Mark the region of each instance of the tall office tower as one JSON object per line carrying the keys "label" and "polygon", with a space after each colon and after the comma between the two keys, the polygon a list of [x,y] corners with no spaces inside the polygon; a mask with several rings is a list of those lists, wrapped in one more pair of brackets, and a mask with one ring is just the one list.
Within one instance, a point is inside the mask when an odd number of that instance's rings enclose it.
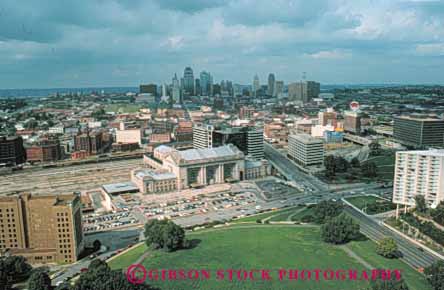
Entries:
{"label": "tall office tower", "polygon": [[27,158],[26,151],[23,145],[23,141],[22,137],[16,136],[12,137],[0,136],[0,165],[19,165],[25,163]]}
{"label": "tall office tower", "polygon": [[310,102],[313,98],[317,98],[320,92],[320,84],[316,82],[312,81],[306,81],[304,82],[298,82],[290,84],[289,83],[288,90],[288,96],[290,100],[294,100],[301,101],[304,103]]}
{"label": "tall office tower", "polygon": [[275,81],[275,77],[273,73],[270,73],[268,77],[268,82],[267,93],[269,96],[273,96],[274,95]]}
{"label": "tall office tower", "polygon": [[253,84],[252,89],[253,87],[253,95],[256,96],[257,96],[257,92],[259,91],[261,87],[260,88],[260,83],[258,75],[256,74],[254,77]]}
{"label": "tall office tower", "polygon": [[83,238],[81,214],[81,204],[79,194],[57,195],[32,195],[28,193],[23,193],[18,195],[6,195],[0,196],[0,222],[2,237],[0,240],[0,250],[1,254],[8,249],[10,254],[23,256],[31,263],[71,263],[76,261],[83,247]]}
{"label": "tall office tower", "polygon": [[200,74],[200,80],[201,92],[202,96],[210,96],[212,95],[211,90],[212,92],[212,78],[209,72],[203,71]]}
{"label": "tall office tower", "polygon": [[170,98],[167,93],[167,85],[165,84],[163,84],[161,88],[162,89],[161,100],[162,101],[168,103]]}
{"label": "tall office tower", "polygon": [[204,124],[195,124],[193,127],[193,148],[198,149],[208,148],[212,148],[213,146],[213,134],[214,128],[212,125]]}
{"label": "tall office tower", "polygon": [[174,103],[180,103],[181,99],[180,98],[180,94],[181,90],[180,87],[180,83],[177,77],[177,74],[175,74],[172,80],[172,98]]}
{"label": "tall office tower", "polygon": [[253,128],[249,128],[246,133],[247,135],[247,150],[246,154],[251,156],[256,159],[259,160],[264,158],[264,136],[263,129]]}
{"label": "tall office tower", "polygon": [[213,131],[213,147],[217,147],[222,146],[229,144],[233,144],[246,155],[247,155],[255,159],[260,160],[264,158],[264,141],[263,130],[255,127],[229,127]]}
{"label": "tall office tower", "polygon": [[200,96],[201,94],[201,88],[200,79],[196,78],[195,81],[195,95]]}
{"label": "tall office tower", "polygon": [[195,91],[194,84],[195,86],[194,79],[193,71],[190,67],[186,67],[184,71],[183,82],[183,88],[185,92],[189,95],[194,95]]}
{"label": "tall office tower", "polygon": [[359,112],[351,111],[346,111],[344,114],[344,131],[355,134],[360,134],[361,132],[361,115]]}
{"label": "tall office tower", "polygon": [[396,153],[396,160],[393,193],[393,202],[397,204],[408,206],[415,206],[415,196],[419,195],[423,195],[428,206],[434,208],[442,201],[444,201],[444,150],[439,150],[434,149],[422,151],[405,151]]}
{"label": "tall office tower", "polygon": [[322,112],[319,112],[318,115],[319,121],[319,125],[323,126],[330,125],[334,126],[335,128],[337,125],[337,114],[334,110],[333,108],[327,108],[327,110]]}
{"label": "tall office tower", "polygon": [[444,119],[440,119],[417,115],[418,116],[402,116],[394,118],[394,138],[404,145],[411,146],[418,148],[439,147],[443,147],[444,143]]}
{"label": "tall office tower", "polygon": [[318,138],[314,138],[307,134],[298,134],[294,135],[289,135],[288,140],[288,156],[297,163],[304,167],[317,165],[323,165],[324,159],[324,149],[323,140]]}
{"label": "tall office tower", "polygon": [[282,95],[284,90],[284,82],[282,81],[276,81],[275,84],[273,95],[273,96],[278,97]]}
{"label": "tall office tower", "polygon": [[157,96],[157,85],[155,84],[149,84],[145,85],[141,85],[140,84],[139,91],[141,94],[145,94],[148,93],[154,95],[152,96]]}

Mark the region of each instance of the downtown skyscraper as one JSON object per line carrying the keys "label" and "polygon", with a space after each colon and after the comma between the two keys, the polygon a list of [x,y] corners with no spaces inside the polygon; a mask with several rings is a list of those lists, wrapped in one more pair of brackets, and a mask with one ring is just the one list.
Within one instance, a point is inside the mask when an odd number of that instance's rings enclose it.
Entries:
{"label": "downtown skyscraper", "polygon": [[190,96],[193,95],[194,95],[195,91],[194,89],[195,85],[194,77],[192,68],[190,67],[186,67],[184,71],[183,80],[183,88],[185,93]]}
{"label": "downtown skyscraper", "polygon": [[205,71],[202,71],[200,74],[200,79],[201,95],[204,96],[208,96],[212,95],[212,91],[213,79],[210,73]]}
{"label": "downtown skyscraper", "polygon": [[268,84],[267,91],[267,95],[272,96],[274,95],[275,79],[275,77],[273,73],[270,73],[268,77]]}

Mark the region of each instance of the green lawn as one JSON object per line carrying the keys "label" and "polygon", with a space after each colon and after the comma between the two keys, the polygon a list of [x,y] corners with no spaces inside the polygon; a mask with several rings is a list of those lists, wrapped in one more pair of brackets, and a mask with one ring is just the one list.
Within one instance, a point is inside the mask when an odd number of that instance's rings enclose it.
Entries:
{"label": "green lawn", "polygon": [[[324,289],[351,290],[366,289],[368,283],[364,281],[307,281],[295,280],[291,281],[285,280],[279,281],[278,269],[355,269],[359,271],[365,269],[362,264],[339,247],[320,242],[318,227],[306,227],[282,225],[249,225],[247,226],[232,226],[228,228],[211,229],[188,233],[188,239],[198,241],[194,248],[170,253],[155,251],[142,264],[148,269],[207,269],[211,275],[209,280],[155,281],[147,281],[163,290],[172,289],[287,289],[315,290]],[[216,280],[216,272],[220,269],[269,269],[272,281],[242,281]],[[355,242],[352,245],[363,259],[376,266],[388,268],[397,266],[402,269],[407,266],[398,261],[401,265],[387,264],[375,255],[373,242]],[[406,278],[412,290],[428,290],[421,274],[406,270]],[[113,269],[125,269],[131,259],[137,260],[141,253],[141,248],[136,248],[137,254],[129,253],[111,263]]]}
{"label": "green lawn", "polygon": [[112,104],[106,105],[105,110],[105,112],[126,113],[134,113],[139,111],[143,106],[134,104],[120,103],[115,103],[117,104]]}
{"label": "green lawn", "polygon": [[346,198],[346,200],[352,204],[356,207],[364,211],[369,214],[376,214],[388,211],[395,209],[395,208],[394,204],[389,201],[386,200],[378,197],[372,196],[368,195],[370,196],[358,196]]}
{"label": "green lawn", "polygon": [[126,253],[115,257],[115,258],[108,262],[111,268],[126,268],[136,261],[147,249],[147,245],[143,243],[135,247]]}
{"label": "green lawn", "polygon": [[395,154],[390,152],[391,153],[386,153],[380,156],[371,157],[366,161],[371,161],[376,163],[377,169],[378,177],[383,179],[386,180],[393,180],[395,164],[396,155]]}
{"label": "green lawn", "polygon": [[301,221],[301,220],[304,216],[311,215],[313,216],[314,207],[306,207],[306,208],[293,216],[292,216],[291,220],[294,221]]}
{"label": "green lawn", "polygon": [[[270,211],[259,214],[248,216],[233,220],[232,223],[250,222],[254,223],[259,219],[261,220],[278,215],[287,215],[294,211],[294,210],[299,207],[292,207],[290,208],[286,208],[275,210]],[[272,220],[275,221],[279,221],[279,219],[277,220]],[[271,218],[270,221],[272,221]]]}
{"label": "green lawn", "polygon": [[405,263],[401,260],[397,259],[388,259],[381,256],[375,254],[376,248],[376,244],[369,240],[370,241],[356,242],[352,242],[347,246],[350,248],[357,254],[365,260],[371,265],[376,268],[396,269],[400,269],[404,278],[408,284],[410,289],[431,290],[431,288],[423,275],[420,274],[411,267]]}

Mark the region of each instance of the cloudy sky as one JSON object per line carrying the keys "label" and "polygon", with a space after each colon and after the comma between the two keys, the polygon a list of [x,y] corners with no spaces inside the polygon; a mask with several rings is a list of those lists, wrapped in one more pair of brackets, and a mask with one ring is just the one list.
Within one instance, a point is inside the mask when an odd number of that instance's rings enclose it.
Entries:
{"label": "cloudy sky", "polygon": [[228,79],[241,83],[251,83],[256,72],[264,83],[269,72],[274,72],[277,79],[287,82],[301,79],[302,72],[306,72],[307,78],[327,83],[444,83],[444,1],[345,0],[118,0],[0,0],[0,88],[34,88],[100,86],[136,86],[142,82],[169,82],[175,72],[181,75],[185,66],[191,66],[196,73],[208,69],[217,81]]}

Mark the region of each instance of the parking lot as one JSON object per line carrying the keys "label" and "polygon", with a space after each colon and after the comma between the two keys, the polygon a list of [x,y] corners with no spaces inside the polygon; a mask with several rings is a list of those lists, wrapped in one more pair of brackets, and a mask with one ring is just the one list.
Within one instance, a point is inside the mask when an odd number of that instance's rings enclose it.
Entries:
{"label": "parking lot", "polygon": [[266,179],[268,180],[263,180],[255,182],[258,187],[263,193],[264,197],[268,200],[272,200],[286,198],[292,195],[301,193],[301,191],[293,186],[291,186],[282,181],[279,181],[275,179]]}
{"label": "parking lot", "polygon": [[107,230],[124,226],[138,223],[138,221],[131,213],[127,211],[122,211],[124,212],[120,212],[114,213],[101,215],[97,214],[88,214],[83,216],[83,231],[86,233]]}

